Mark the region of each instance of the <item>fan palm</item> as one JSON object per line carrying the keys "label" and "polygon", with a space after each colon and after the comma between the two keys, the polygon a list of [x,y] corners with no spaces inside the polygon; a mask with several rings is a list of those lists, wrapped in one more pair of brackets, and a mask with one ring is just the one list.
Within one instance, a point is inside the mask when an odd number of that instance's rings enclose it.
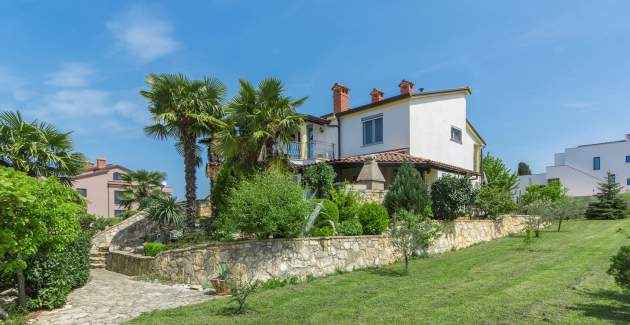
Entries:
{"label": "fan palm", "polygon": [[163,242],[168,242],[170,238],[169,234],[171,229],[181,227],[184,220],[184,210],[181,204],[177,202],[176,198],[170,195],[164,194],[152,196],[149,200],[147,205],[143,210],[147,213],[147,218],[157,224],[160,230]]}
{"label": "fan palm", "polygon": [[135,205],[137,205],[141,208],[146,204],[146,200],[155,193],[160,193],[165,179],[165,175],[159,172],[142,170],[128,172],[121,175],[121,180],[122,180],[128,183],[123,186],[123,191],[121,197],[121,205],[126,208],[131,208]]}
{"label": "fan palm", "polygon": [[150,74],[145,81],[151,89],[139,93],[149,100],[149,108],[154,124],[145,127],[145,134],[163,140],[171,138],[177,141],[176,147],[179,153],[183,155],[186,187],[186,220],[188,227],[193,228],[195,224],[196,180],[196,169],[201,161],[197,139],[211,133],[217,127],[224,124],[221,120],[223,113],[222,103],[226,92],[225,87],[218,79],[206,78],[202,80],[191,80],[180,74]]}
{"label": "fan palm", "polygon": [[71,185],[71,177],[80,173],[84,169],[86,158],[81,154],[73,151],[73,143],[70,137],[71,132],[59,132],[52,124],[36,121],[28,122],[23,119],[20,113],[7,111],[0,114],[0,165],[13,168],[34,177],[43,177],[56,176],[67,185]]}
{"label": "fan palm", "polygon": [[277,143],[287,143],[293,139],[293,135],[303,123],[303,119],[295,110],[305,102],[308,97],[304,97],[296,100],[284,95],[284,85],[277,79],[270,78],[262,80],[256,88],[249,81],[241,80],[239,92],[228,105],[226,112],[228,116],[225,127],[216,134],[215,145],[219,153],[225,158],[236,162],[245,170],[253,168],[259,163],[264,163],[268,166],[276,159],[283,160],[283,155],[275,149]]}

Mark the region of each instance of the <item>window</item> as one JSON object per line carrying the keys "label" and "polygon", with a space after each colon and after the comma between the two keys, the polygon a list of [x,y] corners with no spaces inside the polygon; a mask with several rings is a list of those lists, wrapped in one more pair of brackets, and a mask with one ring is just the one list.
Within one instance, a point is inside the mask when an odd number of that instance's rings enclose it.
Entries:
{"label": "window", "polygon": [[614,174],[610,174],[610,177],[609,175],[611,182],[616,183],[616,175]]}
{"label": "window", "polygon": [[113,175],[113,180],[120,180],[122,179],[121,175],[122,174],[118,172],[114,172]]}
{"label": "window", "polygon": [[383,142],[383,114],[379,114],[373,116],[362,118],[363,132],[363,145],[377,144]]}
{"label": "window", "polygon": [[626,163],[630,163],[630,155],[626,155],[625,157],[625,161]]}
{"label": "window", "polygon": [[627,178],[627,185],[630,186],[630,178]]}
{"label": "window", "polygon": [[601,166],[601,162],[600,157],[594,157],[593,160],[593,170],[600,170]]}
{"label": "window", "polygon": [[118,216],[126,212],[126,210],[114,210],[114,216]]}
{"label": "window", "polygon": [[457,128],[458,127],[451,126],[451,140],[453,141],[461,144],[462,142],[462,133],[461,129]]}
{"label": "window", "polygon": [[83,197],[87,197],[87,189],[83,188],[78,188],[77,190]]}
{"label": "window", "polygon": [[115,205],[119,205],[121,204],[121,200],[120,196],[121,196],[123,192],[121,191],[114,191],[114,203]]}

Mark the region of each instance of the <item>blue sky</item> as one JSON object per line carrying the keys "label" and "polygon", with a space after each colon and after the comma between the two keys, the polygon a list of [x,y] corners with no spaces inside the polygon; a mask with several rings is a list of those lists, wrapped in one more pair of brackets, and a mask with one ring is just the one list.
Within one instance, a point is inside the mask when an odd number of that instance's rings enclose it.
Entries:
{"label": "blue sky", "polygon": [[[144,87],[143,78],[147,73],[182,72],[194,78],[213,76],[223,80],[232,96],[241,77],[255,82],[270,75],[284,80],[289,95],[310,97],[301,112],[319,115],[332,111],[330,86],[338,81],[351,88],[350,105],[357,106],[369,102],[369,92],[374,86],[393,96],[402,77],[428,90],[467,86],[474,90],[468,105],[468,116],[488,143],[488,151],[503,158],[512,169],[520,160],[528,162],[536,172],[553,162],[553,153],[569,146],[618,139],[630,131],[630,38],[629,1],[342,1],[285,1],[246,2],[237,0],[124,2],[120,1],[0,1],[0,110],[20,110],[28,117],[49,121],[63,130],[72,130],[77,149],[93,160],[98,156],[128,167],[164,171],[179,197],[183,198],[183,163],[171,144],[145,137],[141,128],[149,122],[145,102],[137,93]],[[199,195],[206,195],[208,187],[204,174],[199,172]]]}

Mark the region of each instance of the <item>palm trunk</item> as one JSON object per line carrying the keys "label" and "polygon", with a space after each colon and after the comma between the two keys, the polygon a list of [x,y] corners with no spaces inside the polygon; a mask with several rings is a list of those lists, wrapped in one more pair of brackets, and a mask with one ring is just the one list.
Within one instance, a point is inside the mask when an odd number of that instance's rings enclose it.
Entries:
{"label": "palm trunk", "polygon": [[184,152],[185,176],[186,198],[186,224],[189,230],[194,230],[196,218],[196,165],[197,167],[195,148],[195,137],[183,136],[182,140]]}

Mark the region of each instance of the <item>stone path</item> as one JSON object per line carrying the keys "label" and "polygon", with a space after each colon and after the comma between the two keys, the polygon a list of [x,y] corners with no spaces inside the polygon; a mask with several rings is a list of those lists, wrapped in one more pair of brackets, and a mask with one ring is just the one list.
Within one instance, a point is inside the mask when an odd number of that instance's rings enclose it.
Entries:
{"label": "stone path", "polygon": [[199,291],[147,282],[135,281],[124,275],[100,269],[91,269],[91,280],[83,287],[75,290],[70,294],[66,306],[60,309],[42,313],[29,323],[38,325],[59,324],[83,324],[87,325],[98,324],[119,324],[136,317],[143,312],[159,309],[166,309],[191,304],[199,303],[214,298]]}

